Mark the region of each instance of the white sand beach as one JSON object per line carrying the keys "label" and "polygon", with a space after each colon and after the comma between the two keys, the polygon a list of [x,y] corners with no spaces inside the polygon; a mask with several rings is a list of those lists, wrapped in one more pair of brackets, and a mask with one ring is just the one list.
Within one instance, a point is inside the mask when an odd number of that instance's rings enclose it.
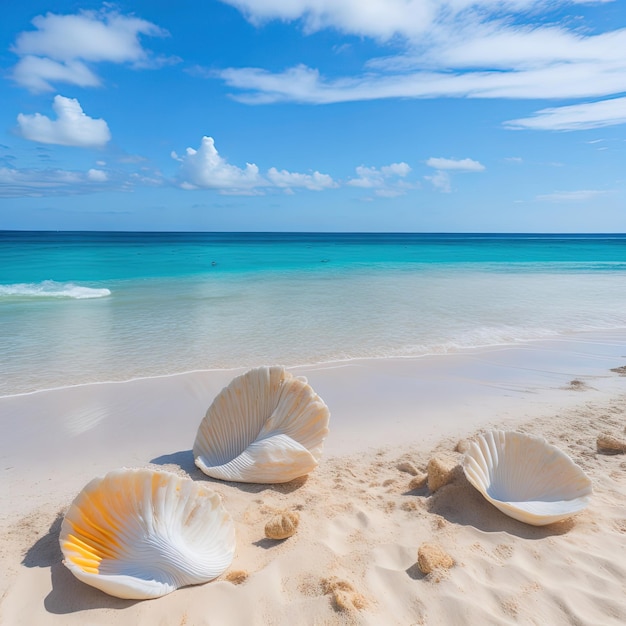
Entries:
{"label": "white sand beach", "polygon": [[[2,482],[0,486],[0,625],[160,625],[427,624],[555,624],[614,625],[626,623],[626,455],[598,452],[595,439],[602,432],[625,438],[626,378],[618,369],[626,364],[626,336],[587,334],[564,339],[412,359],[385,359],[293,368],[292,372],[306,377],[331,410],[330,431],[320,466],[307,477],[282,485],[235,484],[211,480],[194,467],[191,449],[199,422],[214,397],[240,370],[200,372],[120,383],[102,383],[0,398]],[[236,523],[237,547],[233,563],[223,576],[207,584],[180,589],[159,599],[138,602],[113,598],[76,580],[64,566],[58,540],[61,519],[75,496],[90,479],[119,467],[156,467],[212,484]],[[568,454],[591,477],[594,492],[587,510],[561,523],[536,528],[511,519],[492,507],[457,470],[452,481],[432,494],[426,487],[412,489],[409,482],[436,456],[452,466],[463,460],[456,444],[494,426],[542,436]],[[265,539],[264,526],[277,510],[298,511],[301,522],[295,535],[281,542]],[[434,543],[451,556],[454,566],[424,575],[416,563],[419,546]]]}

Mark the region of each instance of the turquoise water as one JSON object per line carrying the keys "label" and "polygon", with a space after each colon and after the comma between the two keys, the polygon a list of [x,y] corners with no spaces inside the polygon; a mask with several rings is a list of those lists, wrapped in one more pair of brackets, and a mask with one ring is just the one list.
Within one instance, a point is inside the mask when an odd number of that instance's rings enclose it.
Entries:
{"label": "turquoise water", "polygon": [[288,366],[366,357],[411,356],[446,353],[474,347],[516,343],[578,332],[626,328],[626,235],[576,235],[298,234],[86,233],[0,232],[0,396],[80,383],[170,374],[184,371],[278,363]]}

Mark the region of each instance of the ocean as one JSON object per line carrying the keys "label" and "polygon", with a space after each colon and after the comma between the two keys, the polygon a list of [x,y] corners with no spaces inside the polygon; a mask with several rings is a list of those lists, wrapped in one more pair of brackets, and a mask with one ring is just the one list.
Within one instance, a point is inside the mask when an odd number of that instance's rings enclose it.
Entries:
{"label": "ocean", "polygon": [[626,330],[626,235],[369,234],[38,232],[0,232],[0,396],[93,382],[116,381],[193,371],[273,364],[290,366],[371,358],[419,356],[568,336],[578,332]]}

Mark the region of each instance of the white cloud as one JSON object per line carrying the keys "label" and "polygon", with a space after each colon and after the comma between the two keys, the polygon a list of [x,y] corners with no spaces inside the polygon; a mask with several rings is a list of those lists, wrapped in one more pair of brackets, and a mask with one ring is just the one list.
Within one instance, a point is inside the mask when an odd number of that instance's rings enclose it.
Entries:
{"label": "white cloud", "polygon": [[122,170],[105,170],[93,168],[86,171],[55,169],[51,168],[43,169],[36,169],[8,167],[0,167],[0,197],[41,197],[79,195],[103,191],[131,191],[138,186],[160,186],[164,185],[164,179],[158,171],[151,172],[144,174]]}
{"label": "white cloud", "polygon": [[228,164],[226,160],[221,157],[215,147],[213,138],[204,136],[198,150],[188,147],[185,156],[179,158],[174,152],[172,156],[181,162],[180,176],[182,181],[181,185],[185,188],[191,189],[200,188],[248,190],[265,184],[256,165],[248,163],[244,169]]}
{"label": "white cloud", "polygon": [[48,58],[41,58],[29,55],[21,59],[15,67],[13,73],[13,77],[18,83],[34,92],[42,92],[54,90],[50,82],[62,82],[74,84],[83,87],[94,87],[100,84],[99,78],[83,63],[76,61],[61,63]]}
{"label": "white cloud", "polygon": [[92,168],[88,170],[87,175],[88,179],[94,182],[106,182],[108,179],[108,175],[105,171]]}
{"label": "white cloud", "polygon": [[301,188],[317,191],[338,186],[330,176],[316,171],[311,174],[295,173],[273,167],[268,170],[266,177],[262,176],[257,165],[248,163],[244,169],[228,163],[218,152],[213,137],[204,136],[198,151],[187,147],[185,155],[181,156],[172,151],[172,157],[181,163],[179,174],[180,186],[186,189],[215,189],[224,194],[246,194],[259,193],[259,189],[274,187],[288,192],[295,188]]}
{"label": "white cloud", "polygon": [[[226,83],[238,91],[234,96],[239,101],[254,104],[288,101],[317,104],[391,98],[426,98],[449,97],[542,99],[549,98],[596,98],[617,95],[626,90],[626,27],[602,33],[602,27],[582,20],[554,23],[555,11],[562,10],[578,0],[556,0],[550,3],[539,0],[354,0],[222,0],[240,9],[255,25],[273,19],[302,21],[306,33],[331,27],[345,33],[393,43],[399,54],[370,59],[360,73],[351,76],[327,77],[318,69],[300,65],[275,73],[259,68],[227,68],[218,73]],[[539,117],[513,121],[521,128],[545,128],[550,119],[540,112]],[[623,123],[623,117],[617,113],[606,114],[596,109],[603,125]],[[591,127],[581,123],[574,128]],[[593,5],[594,0],[580,0]]]}
{"label": "white cloud", "polygon": [[611,192],[604,190],[576,190],[574,191],[560,191],[542,195],[539,195],[535,198],[540,201],[555,202],[555,203],[568,202],[583,202],[606,195]]}
{"label": "white cloud", "polygon": [[[327,28],[333,28],[346,33],[386,40],[396,36],[414,40],[423,36],[442,24],[484,20],[490,18],[501,18],[511,14],[540,12],[546,5],[545,0],[369,0],[365,2],[357,0],[221,0],[241,10],[251,22],[257,24],[274,19],[289,21],[302,20],[306,32],[312,32]],[[611,0],[580,0],[580,3],[593,4]],[[576,4],[578,0],[562,0],[556,4]]]}
{"label": "white cloud", "polygon": [[430,157],[426,162],[426,165],[441,170],[451,170],[471,172],[484,171],[486,167],[480,163],[469,158],[461,159],[455,159]]}
{"label": "white cloud", "polygon": [[11,50],[21,58],[13,70],[13,78],[20,84],[33,91],[52,91],[54,82],[62,82],[83,86],[94,86],[99,84],[100,80],[87,64],[101,62],[128,63],[135,67],[147,67],[161,64],[167,60],[154,58],[142,46],[138,36],[164,36],[168,33],[150,22],[130,16],[125,16],[111,10],[97,11],[83,11],[75,15],[60,15],[49,13],[35,17],[32,22],[36,30],[21,32]]}
{"label": "white cloud", "polygon": [[336,187],[338,186],[329,175],[320,173],[316,171],[312,174],[291,173],[284,169],[279,171],[273,167],[268,170],[267,177],[275,186],[287,189],[298,188],[298,187],[316,191]]}
{"label": "white cloud", "polygon": [[410,167],[405,161],[384,166],[380,168],[361,166],[356,168],[357,177],[348,180],[347,185],[369,189],[373,189],[375,194],[381,197],[396,197],[404,194],[412,186],[403,180],[411,171]]}
{"label": "white cloud", "polygon": [[538,111],[530,117],[514,120],[504,123],[508,127],[518,129],[553,130],[580,130],[597,128],[626,123],[626,96],[607,100],[560,107],[548,108]]}
{"label": "white cloud", "polygon": [[348,185],[366,188],[370,188],[382,185],[385,182],[381,172],[375,168],[373,168],[362,166],[356,167],[357,178],[348,180]]}
{"label": "white cloud", "polygon": [[465,172],[479,172],[485,170],[485,166],[479,162],[469,158],[461,159],[435,157],[431,157],[426,161],[426,165],[437,170],[433,175],[428,175],[423,178],[431,182],[436,189],[444,193],[450,193],[452,190],[450,171]]}
{"label": "white cloud", "polygon": [[111,137],[107,123],[102,119],[94,119],[87,116],[76,99],[71,99],[58,95],[54,98],[53,109],[57,116],[57,120],[52,120],[46,116],[38,113],[31,115],[19,114],[17,119],[21,134],[26,139],[42,143],[82,147],[97,147],[105,145]]}
{"label": "white cloud", "polygon": [[103,189],[100,183],[107,182],[93,180],[89,175],[82,172],[53,169],[28,169],[0,168],[0,197],[39,197],[73,195],[97,191]]}
{"label": "white cloud", "polygon": [[407,194],[407,190],[416,186],[404,180],[411,170],[410,166],[404,162],[399,162],[377,168],[373,167],[360,166],[356,168],[357,177],[348,180],[347,184],[351,186],[372,190],[376,196],[387,198],[392,198]]}
{"label": "white cloud", "polygon": [[593,63],[555,63],[536,68],[523,70],[495,71],[484,69],[473,71],[439,71],[423,70],[406,73],[365,72],[355,77],[332,79],[324,79],[318,70],[299,65],[279,74],[256,68],[226,69],[218,74],[228,85],[245,92],[234,96],[236,100],[250,104],[262,104],[291,101],[300,103],[321,104],[395,98],[427,98],[450,97],[526,99],[599,97],[626,91],[626,59],[622,67],[612,68]]}
{"label": "white cloud", "polygon": [[423,177],[427,180],[430,181],[435,188],[436,189],[444,193],[451,193],[451,179],[449,174],[445,171],[438,170],[432,175],[427,175]]}
{"label": "white cloud", "polygon": [[383,166],[381,169],[381,173],[386,177],[395,176],[405,177],[410,173],[411,169],[409,165],[403,161],[399,163],[393,163],[387,166]]}
{"label": "white cloud", "polygon": [[362,2],[355,0],[222,0],[238,8],[255,24],[270,19],[292,20],[303,19],[306,31],[311,32],[328,27],[333,27],[347,33],[362,35],[386,39],[399,32],[405,34],[421,30],[430,23],[434,7],[433,3],[420,0],[369,0]]}

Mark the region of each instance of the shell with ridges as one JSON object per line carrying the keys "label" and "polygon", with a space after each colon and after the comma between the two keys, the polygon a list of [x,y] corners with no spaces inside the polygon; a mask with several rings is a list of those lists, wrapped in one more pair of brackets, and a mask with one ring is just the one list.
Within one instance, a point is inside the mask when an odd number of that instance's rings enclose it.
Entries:
{"label": "shell with ridges", "polygon": [[504,513],[520,521],[533,525],[541,526],[565,519],[587,507],[592,491],[591,481],[582,470],[564,452],[549,444],[542,438],[509,431],[493,430],[472,442],[464,460],[463,469],[468,480],[491,503]]}
{"label": "shell with ridges", "polygon": [[323,450],[323,442],[328,432],[329,413],[328,408],[303,377],[295,377],[279,366],[255,368],[237,377],[219,393],[209,408],[198,429],[193,448],[195,463],[206,475],[223,480],[259,483],[276,483],[287,482],[310,472],[317,466]]}
{"label": "shell with ridges", "polygon": [[169,472],[144,469],[120,469],[89,482],[74,500],[63,520],[60,535],[60,543],[65,565],[78,579],[111,595],[129,599],[157,598],[183,586],[207,582],[221,574],[231,564],[235,549],[235,535],[234,524],[222,505],[220,496],[207,486]]}

